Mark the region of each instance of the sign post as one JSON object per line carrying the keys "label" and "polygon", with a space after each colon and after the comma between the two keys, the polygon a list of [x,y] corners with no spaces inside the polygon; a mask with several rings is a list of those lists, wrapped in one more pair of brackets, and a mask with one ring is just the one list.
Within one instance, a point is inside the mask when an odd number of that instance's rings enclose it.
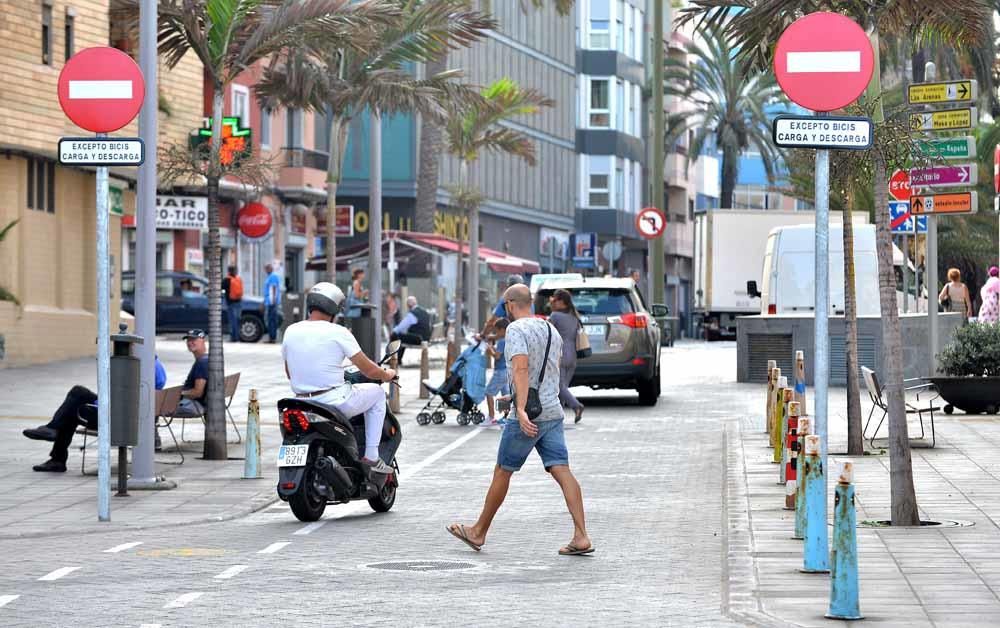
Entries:
{"label": "sign post", "polygon": [[[96,228],[98,419],[98,519],[103,522],[110,521],[110,298],[108,218],[108,166],[135,162],[131,155],[107,150],[107,133],[121,129],[135,118],[144,100],[145,84],[139,68],[127,54],[111,47],[96,47],[83,50],[68,60],[59,75],[57,91],[60,105],[67,117],[78,126],[97,134],[92,152],[79,151],[96,166]],[[141,150],[141,140],[123,140],[123,142],[137,142]],[[69,139],[70,143],[88,140]]]}

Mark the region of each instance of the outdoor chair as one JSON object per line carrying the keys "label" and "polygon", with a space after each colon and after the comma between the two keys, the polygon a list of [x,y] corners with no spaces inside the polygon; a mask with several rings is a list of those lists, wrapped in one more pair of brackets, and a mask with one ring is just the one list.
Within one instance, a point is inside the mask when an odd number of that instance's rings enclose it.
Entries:
{"label": "outdoor chair", "polygon": [[[226,412],[228,417],[237,436],[237,444],[242,442],[242,437],[235,420],[230,410],[239,382],[241,373],[237,372],[226,376],[224,380],[224,395]],[[188,442],[184,437],[184,432],[186,420],[193,419],[198,419],[205,423],[205,417],[204,414],[200,416],[191,416],[175,417],[181,421],[181,441]]]}
{"label": "outdoor chair", "polygon": [[[934,411],[942,409],[933,403],[940,396],[932,383],[925,383],[907,387],[907,383],[922,381],[918,379],[905,379],[903,388],[905,406],[907,415],[917,414],[920,422],[921,439],[925,439],[924,420],[924,413],[929,415],[932,439],[930,447],[936,447],[936,436],[934,422]],[[876,411],[881,410],[882,414],[874,431],[869,440],[872,448],[878,432],[888,415],[888,408],[878,376],[872,369],[862,366],[861,370],[870,399],[873,405],[865,424],[863,431],[863,438],[866,437],[868,429]],[[905,394],[911,391],[916,392],[916,406],[905,401]],[[920,393],[935,393],[933,397],[926,399],[926,403],[921,406]]]}

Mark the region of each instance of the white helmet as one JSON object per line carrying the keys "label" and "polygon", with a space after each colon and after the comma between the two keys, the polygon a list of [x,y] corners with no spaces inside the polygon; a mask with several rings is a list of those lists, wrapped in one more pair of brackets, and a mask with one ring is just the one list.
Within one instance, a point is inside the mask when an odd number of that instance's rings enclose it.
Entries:
{"label": "white helmet", "polygon": [[336,317],[341,310],[342,304],[346,298],[344,294],[337,286],[332,283],[326,282],[320,282],[313,286],[307,294],[305,303],[307,315],[314,310],[319,310],[332,317]]}

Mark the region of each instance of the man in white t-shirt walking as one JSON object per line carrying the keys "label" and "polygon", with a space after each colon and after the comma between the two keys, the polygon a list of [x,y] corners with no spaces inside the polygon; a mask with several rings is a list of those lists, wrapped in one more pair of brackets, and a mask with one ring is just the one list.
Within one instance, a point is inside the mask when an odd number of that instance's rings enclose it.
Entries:
{"label": "man in white t-shirt walking", "polygon": [[373,383],[351,384],[344,379],[344,362],[349,359],[368,378],[384,382],[392,381],[396,375],[394,370],[380,367],[365,355],[350,331],[333,321],[340,311],[345,299],[344,293],[332,283],[322,282],[317,284],[307,293],[306,302],[307,319],[293,324],[286,329],[282,344],[282,353],[291,387],[296,396],[307,398],[333,406],[348,418],[364,413],[365,429],[365,445],[364,460],[375,473],[390,474],[394,469],[379,458],[379,448],[386,410],[386,398],[381,386]]}

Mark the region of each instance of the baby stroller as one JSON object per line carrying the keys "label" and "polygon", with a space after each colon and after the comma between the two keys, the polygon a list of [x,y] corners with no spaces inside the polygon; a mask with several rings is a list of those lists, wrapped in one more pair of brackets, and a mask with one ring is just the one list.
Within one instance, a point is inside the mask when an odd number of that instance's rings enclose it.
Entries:
{"label": "baby stroller", "polygon": [[433,396],[416,416],[418,425],[441,424],[446,420],[445,408],[452,408],[458,410],[457,422],[461,425],[480,424],[486,419],[478,407],[485,397],[486,377],[486,362],[484,353],[481,349],[481,339],[463,351],[452,365],[448,376],[441,386],[433,387],[425,381],[421,383]]}

